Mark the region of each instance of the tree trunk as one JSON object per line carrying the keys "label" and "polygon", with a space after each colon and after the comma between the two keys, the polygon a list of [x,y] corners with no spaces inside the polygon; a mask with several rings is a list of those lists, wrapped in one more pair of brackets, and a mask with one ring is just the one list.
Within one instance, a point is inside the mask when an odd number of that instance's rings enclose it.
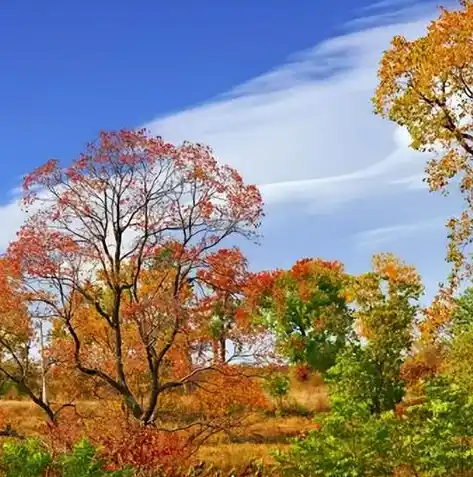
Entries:
{"label": "tree trunk", "polygon": [[225,363],[226,361],[226,340],[224,336],[219,339],[219,344],[220,360],[221,364]]}

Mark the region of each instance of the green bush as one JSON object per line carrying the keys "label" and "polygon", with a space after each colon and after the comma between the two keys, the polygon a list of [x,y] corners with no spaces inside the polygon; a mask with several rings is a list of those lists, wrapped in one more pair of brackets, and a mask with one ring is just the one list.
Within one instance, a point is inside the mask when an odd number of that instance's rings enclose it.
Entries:
{"label": "green bush", "polygon": [[389,437],[390,420],[393,418],[388,414],[376,417],[370,413],[368,406],[358,403],[347,403],[343,406],[335,406],[329,414],[319,419],[320,429],[310,433],[306,439],[293,441],[291,449],[287,452],[276,452],[275,456],[281,467],[287,474],[297,476],[349,477],[360,476],[367,476],[378,477],[392,475],[393,466],[389,458],[391,443]]}
{"label": "green bush", "polygon": [[411,463],[411,468],[420,476],[433,477],[457,475],[471,475],[473,468],[473,396],[457,384],[445,377],[437,377],[427,385],[426,403],[411,408],[406,412],[406,417],[398,431],[398,440],[393,444],[398,448],[403,461]]}
{"label": "green bush", "polygon": [[290,378],[283,374],[279,373],[270,377],[267,382],[265,388],[271,397],[275,398],[278,402],[278,406],[281,408],[283,403],[283,399],[288,395],[290,388]]}
{"label": "green bush", "polygon": [[78,442],[74,447],[72,451],[61,455],[54,461],[46,448],[37,439],[29,439],[22,441],[14,441],[8,442],[3,445],[0,462],[5,477],[43,477],[48,470],[56,471],[60,477],[132,477],[131,468],[117,471],[108,471],[104,469],[104,464],[98,457],[96,449],[85,439]]}
{"label": "green bush", "polygon": [[52,461],[50,454],[44,447],[39,440],[33,439],[29,439],[22,441],[8,441],[3,446],[0,462],[3,472],[6,477],[41,477],[47,468],[51,465]]}
{"label": "green bush", "polygon": [[333,399],[343,399],[349,401],[355,401],[367,404],[371,413],[380,413],[394,409],[396,404],[400,402],[404,394],[404,387],[399,375],[401,361],[396,359],[380,361],[370,346],[362,346],[358,344],[351,344],[338,357],[335,365],[329,370],[326,380],[331,389]]}
{"label": "green bush", "polygon": [[59,470],[61,477],[131,477],[132,474],[131,469],[126,469],[112,472],[104,470],[104,463],[98,458],[96,449],[88,440],[84,439],[76,444],[71,452],[63,455],[59,457],[57,466]]}
{"label": "green bush", "polygon": [[294,440],[289,452],[278,452],[275,456],[282,470],[288,475],[314,477],[376,477],[391,476],[396,469],[405,469],[405,475],[414,475],[418,477],[444,477],[473,475],[473,398],[470,393],[445,377],[438,377],[428,383],[425,402],[407,409],[403,412],[386,411],[380,414],[372,414],[367,403],[340,399],[334,399],[331,413],[319,419],[320,429],[312,432],[304,440]]}

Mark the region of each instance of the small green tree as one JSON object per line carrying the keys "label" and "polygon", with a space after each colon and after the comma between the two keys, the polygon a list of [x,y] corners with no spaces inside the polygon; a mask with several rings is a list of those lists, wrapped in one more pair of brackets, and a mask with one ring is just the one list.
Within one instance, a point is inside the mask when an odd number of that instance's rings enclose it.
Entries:
{"label": "small green tree", "polygon": [[[314,259],[303,259],[295,263],[291,269],[272,274],[270,278],[271,286],[267,287],[259,298],[257,313],[259,321],[274,334],[279,352],[292,364],[307,364],[315,371],[325,372],[335,363],[336,357],[353,335],[353,320],[350,307],[346,299],[345,291],[349,276],[345,273],[341,263]],[[269,275],[263,275],[262,280]]]}
{"label": "small green tree", "polygon": [[351,389],[355,393],[352,397],[357,400],[360,390],[363,398],[367,399],[372,412],[377,413],[392,409],[402,399],[404,386],[401,376],[401,367],[412,345],[412,332],[420,306],[419,299],[423,291],[421,279],[415,268],[406,264],[391,254],[381,254],[373,256],[373,271],[357,277],[353,284],[353,291],[356,307],[355,316],[359,327],[360,342],[345,354],[332,374],[340,392],[348,393]]}
{"label": "small green tree", "polygon": [[385,411],[394,409],[396,404],[400,402],[404,394],[404,386],[399,374],[389,373],[385,370],[393,363],[378,362],[369,344],[364,346],[357,344],[349,347],[340,355],[335,366],[328,373],[326,381],[329,385],[334,398],[363,403],[371,413],[378,414]]}
{"label": "small green tree", "polygon": [[277,400],[278,406],[280,408],[282,408],[284,398],[286,398],[289,392],[290,388],[290,379],[288,376],[281,373],[278,373],[269,377],[265,387],[268,394],[272,397]]}

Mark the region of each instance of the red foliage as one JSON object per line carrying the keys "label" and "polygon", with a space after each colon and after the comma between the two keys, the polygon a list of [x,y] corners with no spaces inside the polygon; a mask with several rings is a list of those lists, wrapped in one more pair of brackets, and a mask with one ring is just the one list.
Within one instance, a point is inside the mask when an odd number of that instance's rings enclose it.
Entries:
{"label": "red foliage", "polygon": [[[248,238],[254,237],[263,215],[261,196],[256,186],[244,183],[240,175],[231,167],[219,164],[208,147],[187,142],[177,146],[165,142],[159,137],[152,137],[144,130],[104,132],[69,167],[61,168],[57,160],[52,160],[28,175],[24,181],[24,203],[32,207],[32,214],[8,249],[8,257],[21,274],[21,283],[32,314],[37,310],[54,324],[55,337],[50,352],[63,373],[73,376],[67,388],[72,392],[81,375],[120,396],[136,420],[150,425],[161,396],[184,385],[210,366],[208,362],[193,363],[192,345],[206,343],[211,315],[208,311],[217,304],[230,313],[231,297],[241,294],[247,280],[246,262],[238,248],[220,249],[223,241],[236,234]],[[210,292],[209,296],[201,296],[204,289]]]}
{"label": "red foliage", "polygon": [[120,432],[112,432],[100,439],[103,451],[102,455],[106,462],[109,470],[116,470],[126,466],[130,466],[139,471],[147,470],[168,469],[175,466],[188,456],[189,449],[187,448],[186,441],[180,434],[160,431],[151,427],[128,426]]}
{"label": "red foliage", "polygon": [[205,258],[205,266],[198,270],[197,276],[199,280],[210,288],[214,293],[219,298],[228,294],[240,294],[248,278],[247,263],[246,259],[238,248],[232,248],[230,249],[221,249],[210,255]]}
{"label": "red foliage", "polygon": [[281,270],[267,271],[256,273],[251,276],[248,281],[245,288],[246,306],[250,313],[255,310],[263,298],[270,297],[275,302],[276,306],[284,307],[285,301],[287,297],[287,283],[290,282],[294,284],[302,300],[306,300],[311,294],[313,287],[317,287],[321,276],[332,277],[340,281],[344,273],[343,263],[336,261],[328,261],[320,259],[312,259],[306,258],[297,261],[292,268],[286,271]]}
{"label": "red foliage", "polygon": [[312,371],[311,367],[307,364],[303,363],[300,363],[295,366],[296,379],[301,382],[305,382],[308,381],[311,375]]}

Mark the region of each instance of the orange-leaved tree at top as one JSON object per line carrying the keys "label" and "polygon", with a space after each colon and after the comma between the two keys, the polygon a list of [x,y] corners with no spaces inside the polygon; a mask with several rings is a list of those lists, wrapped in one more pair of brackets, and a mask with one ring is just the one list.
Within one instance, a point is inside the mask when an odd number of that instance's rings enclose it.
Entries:
{"label": "orange-leaved tree at top", "polygon": [[439,18],[431,23],[425,36],[412,41],[400,36],[394,37],[390,49],[383,54],[379,70],[379,83],[374,99],[375,111],[407,129],[412,137],[412,148],[433,153],[435,157],[428,162],[426,178],[431,190],[446,192],[453,178],[459,179],[460,189],[466,201],[466,209],[459,217],[451,219],[448,224],[451,231],[448,258],[453,266],[451,285],[456,288],[462,278],[471,276],[472,270],[469,256],[473,226],[473,42],[473,2],[465,0],[461,9],[450,11],[443,9]]}
{"label": "orange-leaved tree at top", "polygon": [[[209,148],[188,142],[175,146],[141,131],[104,132],[68,167],[62,169],[54,159],[35,170],[24,180],[25,204],[31,208],[29,217],[8,250],[8,258],[20,269],[24,299],[54,323],[56,363],[61,363],[61,357],[83,377],[87,377],[121,398],[132,417],[144,424],[154,423],[158,417],[160,399],[168,392],[182,387],[213,366],[210,362],[194,360],[188,348],[209,316],[202,312],[202,297],[197,288],[211,262],[222,254],[220,247],[232,236],[254,237],[263,214],[261,197],[255,186],[245,184],[239,174],[230,167],[218,164]],[[238,266],[229,255],[227,267]]]}

